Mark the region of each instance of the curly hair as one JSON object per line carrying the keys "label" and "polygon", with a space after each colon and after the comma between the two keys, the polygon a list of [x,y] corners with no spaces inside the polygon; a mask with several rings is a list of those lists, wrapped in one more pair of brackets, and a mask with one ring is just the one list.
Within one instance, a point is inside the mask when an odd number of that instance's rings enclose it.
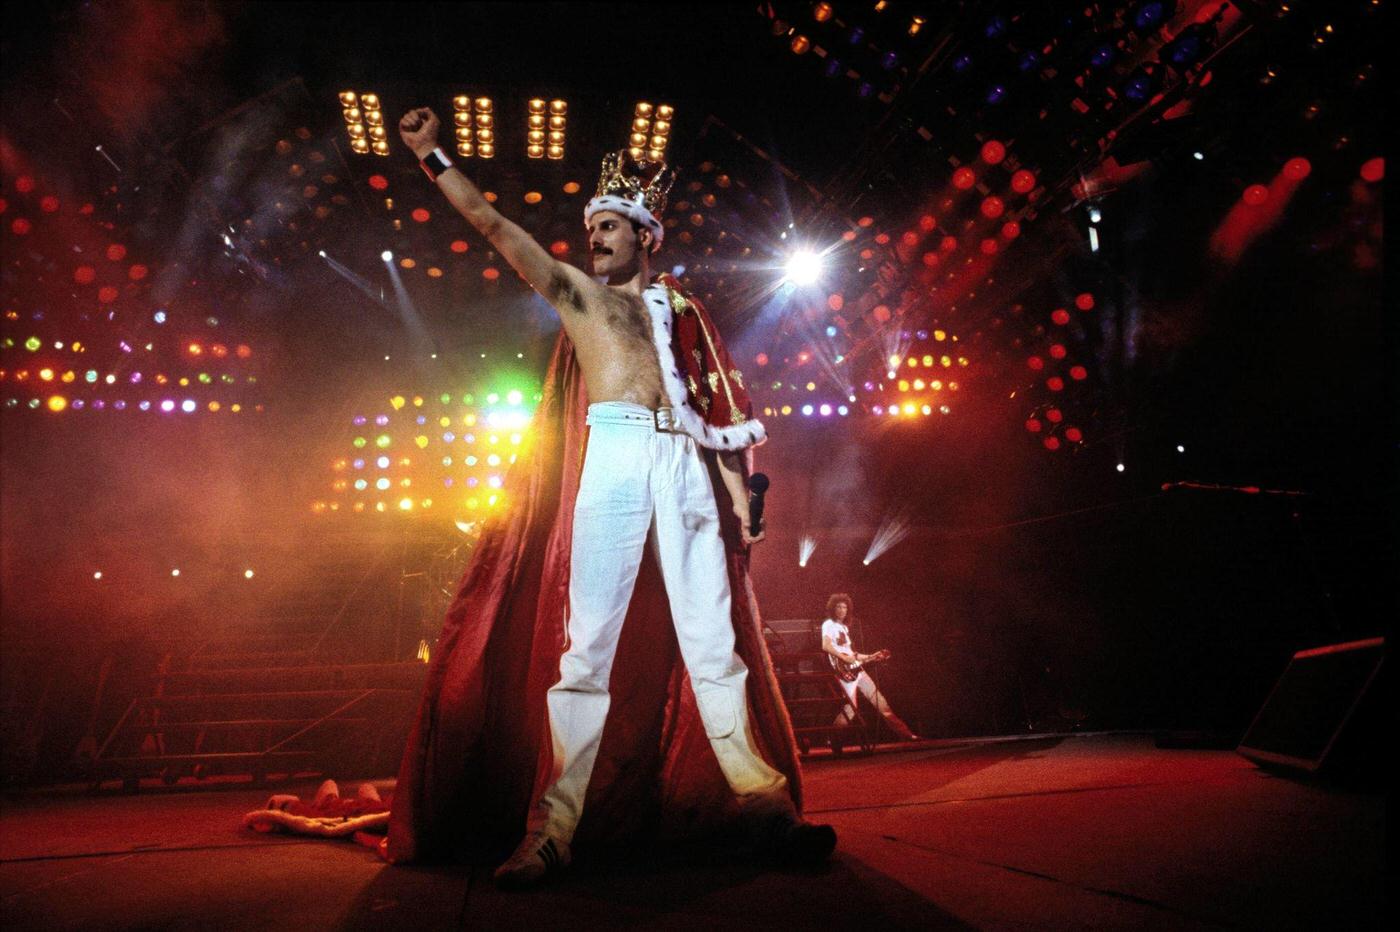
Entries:
{"label": "curly hair", "polygon": [[835,593],[830,596],[826,605],[826,617],[831,618],[835,618],[835,607],[839,604],[844,603],[847,608],[847,613],[848,617],[853,614],[853,602],[850,596],[845,593]]}

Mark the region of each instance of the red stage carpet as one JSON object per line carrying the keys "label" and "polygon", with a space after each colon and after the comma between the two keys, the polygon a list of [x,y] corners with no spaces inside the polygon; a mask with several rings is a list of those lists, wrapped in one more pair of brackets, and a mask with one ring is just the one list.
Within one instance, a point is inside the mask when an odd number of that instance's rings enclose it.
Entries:
{"label": "red stage carpet", "polygon": [[[238,819],[268,794],[250,790],[98,797],[53,792],[7,798],[0,818],[0,924],[9,929],[596,928],[1033,928],[1134,927],[1366,928],[1378,926],[1385,911],[1384,797],[1324,789],[1265,774],[1231,752],[1157,749],[1145,736],[1100,735],[982,742],[813,761],[806,767],[810,815],[836,825],[842,839],[834,863],[818,874],[778,873],[722,860],[584,864],[560,883],[529,894],[499,894],[483,868],[389,868],[352,843],[243,833]],[[315,792],[310,784],[277,791]]]}

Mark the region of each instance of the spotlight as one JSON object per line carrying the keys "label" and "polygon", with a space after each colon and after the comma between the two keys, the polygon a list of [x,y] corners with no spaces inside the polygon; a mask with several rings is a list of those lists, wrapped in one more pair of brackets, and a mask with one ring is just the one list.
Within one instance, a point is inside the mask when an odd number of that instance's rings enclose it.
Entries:
{"label": "spotlight", "polygon": [[786,263],[784,280],[799,285],[813,284],[820,277],[822,270],[822,263],[820,257],[809,251],[804,250],[791,255]]}
{"label": "spotlight", "polygon": [[384,250],[381,254],[381,259],[386,262],[391,262],[393,259],[393,253],[389,250]]}
{"label": "spotlight", "polygon": [[318,251],[318,256],[322,258],[327,258],[327,254],[325,250]]}

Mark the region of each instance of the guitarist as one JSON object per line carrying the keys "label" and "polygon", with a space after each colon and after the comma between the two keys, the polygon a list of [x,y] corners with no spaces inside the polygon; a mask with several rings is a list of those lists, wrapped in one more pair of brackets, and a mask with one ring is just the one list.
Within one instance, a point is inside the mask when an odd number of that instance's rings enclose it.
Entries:
{"label": "guitarist", "polygon": [[862,654],[856,651],[851,642],[847,622],[852,613],[852,600],[848,594],[838,593],[830,596],[827,603],[825,619],[822,624],[822,649],[826,652],[847,699],[834,724],[847,725],[856,719],[857,692],[864,694],[880,713],[893,731],[901,740],[910,741],[917,740],[917,736],[893,711],[864,667],[868,664],[889,658],[889,653],[886,649],[873,654]]}

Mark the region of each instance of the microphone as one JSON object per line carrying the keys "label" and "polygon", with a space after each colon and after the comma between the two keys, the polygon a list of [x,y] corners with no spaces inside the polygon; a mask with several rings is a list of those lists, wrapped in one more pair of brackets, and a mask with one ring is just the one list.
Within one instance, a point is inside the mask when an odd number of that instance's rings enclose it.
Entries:
{"label": "microphone", "polygon": [[750,504],[751,517],[749,530],[751,536],[757,536],[760,532],[764,506],[764,496],[770,485],[770,481],[765,473],[755,473],[750,477],[749,488],[751,493]]}

